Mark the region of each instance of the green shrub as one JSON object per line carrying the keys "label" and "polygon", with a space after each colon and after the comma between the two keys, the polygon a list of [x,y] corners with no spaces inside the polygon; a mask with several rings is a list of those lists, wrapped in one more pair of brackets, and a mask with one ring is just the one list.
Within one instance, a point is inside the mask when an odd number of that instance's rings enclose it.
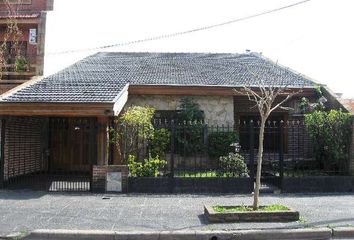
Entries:
{"label": "green shrub", "polygon": [[199,105],[193,101],[192,97],[183,97],[180,101],[180,111],[178,114],[178,118],[177,120],[179,125],[176,128],[176,134],[177,152],[184,156],[189,156],[195,154],[201,153],[204,149],[203,139],[204,129],[204,124],[201,123],[204,121],[204,112],[201,110]]}
{"label": "green shrub", "polygon": [[[122,115],[119,120],[121,124],[120,129],[119,139],[125,142],[121,144],[122,150],[121,152],[126,156],[131,155],[135,155],[138,151],[143,152],[146,147],[147,140],[154,136],[154,128],[152,124],[152,120],[155,110],[154,108],[148,107],[132,106],[127,109]],[[114,136],[114,132],[110,132],[110,136]],[[110,131],[115,131],[114,129]]]}
{"label": "green shrub", "polygon": [[129,155],[128,160],[128,164],[130,175],[134,177],[154,177],[158,176],[159,170],[160,169],[164,167],[164,166],[168,163],[164,160],[159,159],[159,155],[154,158],[150,156],[149,157],[148,159],[144,159],[143,162],[138,162],[135,160],[135,156],[131,155]]}
{"label": "green shrub", "polygon": [[199,123],[193,123],[191,124],[184,124],[176,127],[176,132],[177,142],[176,146],[177,150],[178,153],[184,156],[190,156],[196,154],[202,153],[203,152],[205,148],[203,140],[204,134],[204,126],[206,125]]}
{"label": "green shrub", "polygon": [[204,120],[204,113],[200,108],[199,104],[195,103],[191,97],[182,97],[180,101],[180,107],[179,105],[180,111],[178,114],[178,121],[181,123],[187,122],[202,121]]}
{"label": "green shrub", "polygon": [[152,119],[154,115],[155,111],[155,109],[151,107],[131,106],[133,107],[130,107],[124,112],[120,118],[121,123],[130,127],[136,127],[136,130],[139,135],[139,137],[149,138],[153,136],[153,132],[154,128],[152,124]]}
{"label": "green shrub", "polygon": [[24,72],[26,69],[26,65],[28,64],[28,60],[27,62],[26,58],[22,57],[17,57],[15,61],[15,71],[19,73]]}
{"label": "green shrub", "polygon": [[169,131],[165,128],[160,128],[162,129],[155,129],[154,132],[153,136],[150,140],[150,153],[153,157],[160,156],[165,156],[166,151],[168,146],[169,146],[171,139],[170,140],[171,135]]}
{"label": "green shrub", "polygon": [[248,177],[248,169],[246,164],[245,164],[243,156],[237,153],[230,153],[226,156],[221,156],[219,159],[219,169],[216,176],[235,177]]}
{"label": "green shrub", "polygon": [[235,132],[213,132],[209,134],[208,139],[208,152],[209,156],[214,158],[227,155],[229,153],[234,151],[234,147],[231,147],[230,144],[234,143],[239,141],[239,137],[237,133]]}
{"label": "green shrub", "polygon": [[315,157],[321,168],[333,171],[342,170],[346,169],[346,161],[349,156],[349,150],[351,131],[351,126],[352,122],[350,114],[335,110],[328,111],[330,112],[320,111],[315,111],[305,115],[305,124],[308,132],[313,143]]}

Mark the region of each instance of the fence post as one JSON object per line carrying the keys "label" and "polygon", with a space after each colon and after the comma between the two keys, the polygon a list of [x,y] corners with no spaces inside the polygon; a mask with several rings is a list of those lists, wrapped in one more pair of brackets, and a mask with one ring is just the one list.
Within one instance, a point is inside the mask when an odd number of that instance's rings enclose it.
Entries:
{"label": "fence post", "polygon": [[[113,161],[114,141],[113,143],[115,131],[114,119],[111,117],[110,116],[108,126],[109,132],[107,138],[108,136],[108,165],[113,165]],[[91,121],[90,122],[91,124]]]}
{"label": "fence post", "polygon": [[[139,145],[139,126],[137,123],[136,128],[137,126],[137,132],[135,142],[136,140],[136,150],[137,148],[135,155],[136,153],[136,160],[139,161],[140,159],[140,154],[139,150],[140,152]],[[144,133],[142,134],[143,136],[144,139]]]}
{"label": "fence post", "polygon": [[170,177],[173,178],[174,178],[174,160],[175,144],[175,125],[174,121],[171,121],[171,160],[170,173]]}
{"label": "fence post", "polygon": [[350,145],[349,160],[349,171],[350,175],[354,176],[354,117],[352,117],[352,132],[350,141]]}
{"label": "fence post", "polygon": [[1,130],[0,149],[0,188],[3,188],[4,186],[4,172],[5,154],[4,156],[5,150],[5,120],[3,117],[1,120],[1,127],[0,132]]}
{"label": "fence post", "polygon": [[[249,142],[249,151],[250,157],[249,161],[250,167],[250,183],[251,193],[254,189],[254,177],[255,179],[254,172],[254,124],[253,120],[250,120],[249,125],[249,137],[250,135]],[[246,126],[247,128],[247,125]]]}
{"label": "fence post", "polygon": [[204,155],[208,163],[209,160],[208,151],[208,125],[206,124],[204,124],[203,131],[203,139],[204,151]]}
{"label": "fence post", "polygon": [[283,142],[284,144],[283,137],[284,139],[283,132],[283,121],[280,121],[279,124],[279,145],[280,143],[279,150],[279,169],[280,185],[280,189],[282,189],[283,180],[284,170],[284,149]]}

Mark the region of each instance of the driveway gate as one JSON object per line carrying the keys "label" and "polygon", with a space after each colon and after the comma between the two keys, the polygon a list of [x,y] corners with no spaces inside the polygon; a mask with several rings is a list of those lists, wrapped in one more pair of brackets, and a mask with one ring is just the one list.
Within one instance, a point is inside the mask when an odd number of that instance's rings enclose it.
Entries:
{"label": "driveway gate", "polygon": [[96,160],[96,119],[92,118],[56,118],[34,117],[8,117],[1,120],[1,169],[0,182],[6,189],[27,189],[51,191],[90,191],[91,179],[91,169]]}

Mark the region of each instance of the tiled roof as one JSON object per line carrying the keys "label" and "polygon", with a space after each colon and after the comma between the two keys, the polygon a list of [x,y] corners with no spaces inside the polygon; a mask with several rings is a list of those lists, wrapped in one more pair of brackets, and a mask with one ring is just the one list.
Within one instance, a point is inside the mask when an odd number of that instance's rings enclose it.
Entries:
{"label": "tiled roof", "polygon": [[[310,80],[280,66],[256,54],[215,54],[193,53],[98,53],[84,59],[69,67],[34,84],[21,89],[3,98],[1,102],[112,102],[126,84],[135,85],[169,85],[192,86],[220,86],[229,87],[252,86],[258,85],[252,72],[274,76],[279,82],[269,78],[264,79],[264,81],[272,81],[272,85],[285,85],[291,87],[311,87],[315,84]],[[279,74],[284,78],[281,82],[277,76]]]}

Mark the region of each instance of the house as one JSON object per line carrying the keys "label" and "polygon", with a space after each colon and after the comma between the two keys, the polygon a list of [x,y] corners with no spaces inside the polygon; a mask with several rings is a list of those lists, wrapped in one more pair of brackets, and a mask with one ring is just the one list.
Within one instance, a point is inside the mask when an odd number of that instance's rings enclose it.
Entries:
{"label": "house", "polygon": [[341,101],[344,106],[346,106],[347,109],[352,113],[354,113],[354,99],[344,99]]}
{"label": "house", "polygon": [[[53,10],[53,0],[23,0],[19,1],[9,0],[10,1],[0,0],[0,43],[4,48],[3,59],[5,61],[0,61],[0,68],[1,72],[0,79],[0,92],[1,94],[29,80],[34,77],[43,75],[45,44],[45,37],[46,15],[47,11]],[[19,27],[19,34],[9,33],[9,28],[12,25]],[[20,57],[24,61],[19,61]]]}
{"label": "house", "polygon": [[[266,71],[271,74],[285,76],[277,82],[270,78],[266,78],[266,84],[277,86],[285,86],[294,91],[303,90],[288,103],[292,110],[278,110],[271,116],[275,120],[290,120],[299,118],[299,98],[305,96],[310,99],[316,99],[316,84],[310,79],[277,64],[256,53],[239,54],[203,53],[116,53],[102,52],[88,57],[57,73],[45,78],[30,81],[2,95],[0,101],[0,114],[2,118],[1,150],[2,162],[2,182],[33,172],[49,175],[59,172],[66,177],[71,173],[76,177],[81,174],[92,177],[93,181],[99,181],[102,188],[103,175],[109,170],[109,163],[119,164],[119,160],[113,160],[109,148],[107,129],[126,107],[134,105],[149,105],[162,112],[178,110],[179,100],[184,96],[191,96],[204,112],[206,120],[210,125],[234,125],[257,115],[253,105],[246,96],[239,95],[233,90],[244,86],[257,87],[253,72]],[[341,105],[325,86],[321,86],[331,108]],[[89,171],[94,164],[93,172]]]}

